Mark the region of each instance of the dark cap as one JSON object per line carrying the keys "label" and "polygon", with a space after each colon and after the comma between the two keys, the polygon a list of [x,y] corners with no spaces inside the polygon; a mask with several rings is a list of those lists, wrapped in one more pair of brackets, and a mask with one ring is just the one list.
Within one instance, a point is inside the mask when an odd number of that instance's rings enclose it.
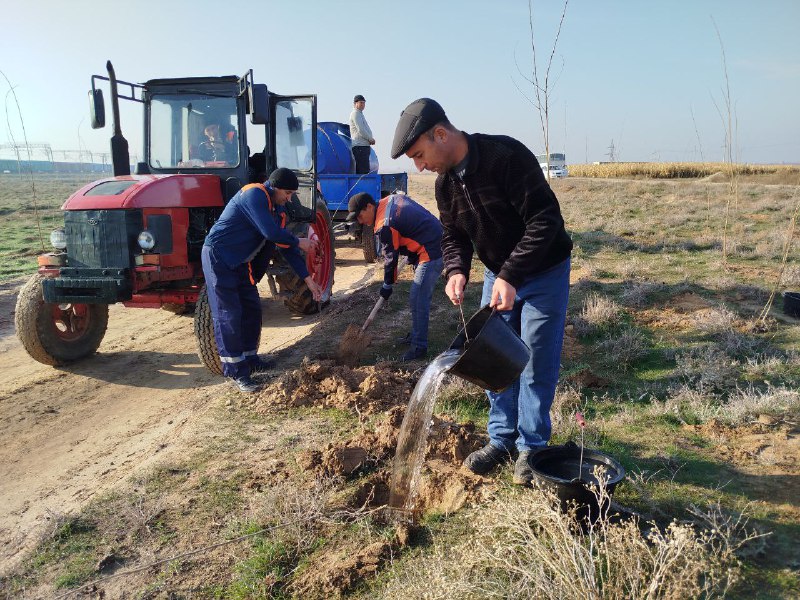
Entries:
{"label": "dark cap", "polygon": [[374,198],[369,194],[365,192],[361,192],[352,196],[348,203],[348,210],[350,211],[347,217],[347,221],[351,222],[355,220],[360,212],[366,208],[368,204],[376,204]]}
{"label": "dark cap", "polygon": [[355,103],[361,101],[365,101],[365,99],[363,95],[359,94],[355,96],[353,102]]}
{"label": "dark cap", "polygon": [[447,120],[444,110],[435,100],[428,98],[420,98],[408,105],[402,112],[395,132],[391,150],[391,156],[394,160],[406,152],[415,143],[419,136],[433,127],[438,123]]}
{"label": "dark cap", "polygon": [[274,189],[278,189],[296,191],[299,187],[299,183],[296,175],[292,170],[285,168],[278,168],[271,173],[268,179],[270,186]]}

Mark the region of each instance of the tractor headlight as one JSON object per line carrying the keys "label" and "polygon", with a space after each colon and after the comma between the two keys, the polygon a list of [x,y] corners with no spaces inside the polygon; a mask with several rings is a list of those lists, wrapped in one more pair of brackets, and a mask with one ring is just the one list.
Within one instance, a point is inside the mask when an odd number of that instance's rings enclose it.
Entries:
{"label": "tractor headlight", "polygon": [[62,229],[56,229],[51,232],[50,237],[50,241],[52,246],[56,249],[62,251],[66,249],[66,242],[65,231]]}
{"label": "tractor headlight", "polygon": [[144,230],[139,235],[137,241],[139,245],[144,251],[148,251],[153,249],[156,243],[155,237],[153,235],[150,231]]}

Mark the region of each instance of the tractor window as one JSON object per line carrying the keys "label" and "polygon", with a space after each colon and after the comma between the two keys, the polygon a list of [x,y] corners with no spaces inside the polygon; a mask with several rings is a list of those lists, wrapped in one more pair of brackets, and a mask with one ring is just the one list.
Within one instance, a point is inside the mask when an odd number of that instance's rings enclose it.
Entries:
{"label": "tractor window", "polygon": [[239,138],[236,100],[232,98],[181,94],[177,95],[153,95],[150,106],[149,139],[150,166],[157,169],[170,168],[227,168],[239,166]]}
{"label": "tractor window", "polygon": [[276,107],[275,137],[276,141],[277,166],[307,172],[313,168],[311,152],[312,101],[292,99],[279,101]]}

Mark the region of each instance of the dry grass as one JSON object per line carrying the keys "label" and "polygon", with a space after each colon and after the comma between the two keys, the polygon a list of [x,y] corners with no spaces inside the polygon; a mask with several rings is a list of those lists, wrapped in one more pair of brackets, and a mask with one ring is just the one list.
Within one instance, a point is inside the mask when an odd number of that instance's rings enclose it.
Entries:
{"label": "dry grass", "polygon": [[727,163],[707,162],[684,162],[662,163],[638,162],[624,163],[585,164],[569,165],[570,176],[581,177],[612,178],[633,178],[637,177],[666,179],[712,177],[724,182],[731,171],[738,176],[771,175],[777,175],[791,182],[800,177],[800,167],[788,165],[762,165],[740,164],[731,165]]}
{"label": "dry grass", "polygon": [[610,298],[593,292],[588,295],[578,316],[575,320],[575,330],[578,335],[586,335],[610,329],[614,327],[620,323],[622,315],[622,309],[617,302]]}
{"label": "dry grass", "polygon": [[651,524],[644,526],[635,520],[616,522],[604,517],[586,528],[577,527],[573,518],[553,508],[554,498],[540,493],[506,491],[499,495],[487,506],[468,515],[465,520],[470,530],[458,546],[440,545],[422,560],[410,560],[401,567],[379,596],[385,599],[425,598],[430,599],[538,598],[561,599],[568,598],[617,599],[622,598],[677,599],[721,596],[739,576],[736,551],[754,536],[745,531],[746,521],[741,518],[724,516],[716,506],[706,512],[695,510],[695,524],[673,522],[663,529]]}
{"label": "dry grass", "polygon": [[612,335],[596,344],[598,355],[602,357],[602,363],[611,369],[625,372],[638,360],[646,356],[649,351],[649,345],[644,335],[636,329],[628,328]]}
{"label": "dry grass", "polygon": [[783,388],[771,388],[765,391],[752,388],[735,390],[725,400],[710,392],[703,392],[687,387],[682,387],[673,392],[664,402],[654,401],[647,409],[647,414],[652,416],[669,415],[679,418],[683,423],[704,423],[714,419],[729,425],[738,425],[752,421],[761,415],[768,415],[791,420],[800,417],[800,393],[795,390]]}

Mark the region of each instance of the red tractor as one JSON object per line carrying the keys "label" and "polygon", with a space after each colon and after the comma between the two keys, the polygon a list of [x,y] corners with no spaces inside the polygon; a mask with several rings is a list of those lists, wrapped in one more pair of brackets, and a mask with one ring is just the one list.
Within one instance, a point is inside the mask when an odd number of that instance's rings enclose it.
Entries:
{"label": "red tractor", "polygon": [[[140,85],[116,80],[111,62],[107,63],[108,77],[93,75],[90,102],[93,129],[105,126],[105,103],[98,81],[109,81],[114,128],[111,149],[114,176],[90,183],[76,192],[63,204],[65,228],[52,231],[51,242],[56,251],[38,256],[39,270],[23,287],[17,301],[15,323],[18,337],[31,357],[46,365],[61,365],[93,354],[102,342],[108,323],[108,306],[119,301],[127,307],[164,308],[177,312],[195,311],[195,329],[201,361],[214,373],[221,374],[200,260],[203,241],[227,201],[246,183],[264,181],[271,170],[284,166],[295,171],[301,186],[289,206],[290,226],[296,234],[319,240],[319,254],[306,256],[309,272],[324,291],[321,303],[315,302],[306,286],[276,254],[266,272],[272,294],[282,294],[289,309],[298,314],[311,314],[329,302],[334,275],[334,240],[330,213],[316,192],[316,96],[281,96],[268,91],[266,85],[252,83],[252,70],[241,77],[232,76],[155,79]],[[132,176],[127,143],[120,130],[119,98],[143,104],[144,119],[143,161],[138,163]]]}

